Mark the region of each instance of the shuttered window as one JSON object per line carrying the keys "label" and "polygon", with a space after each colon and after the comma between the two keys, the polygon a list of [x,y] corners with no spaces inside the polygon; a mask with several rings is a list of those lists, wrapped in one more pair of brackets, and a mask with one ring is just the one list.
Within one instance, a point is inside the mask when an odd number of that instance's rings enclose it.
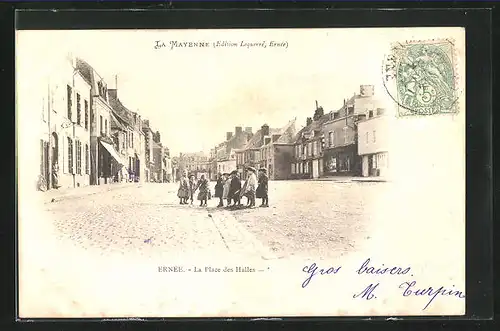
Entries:
{"label": "shuttered window", "polygon": [[72,174],[74,173],[73,156],[73,143],[72,139],[68,137],[67,139],[68,151],[68,172]]}
{"label": "shuttered window", "polygon": [[89,174],[89,146],[87,143],[85,146],[85,174]]}

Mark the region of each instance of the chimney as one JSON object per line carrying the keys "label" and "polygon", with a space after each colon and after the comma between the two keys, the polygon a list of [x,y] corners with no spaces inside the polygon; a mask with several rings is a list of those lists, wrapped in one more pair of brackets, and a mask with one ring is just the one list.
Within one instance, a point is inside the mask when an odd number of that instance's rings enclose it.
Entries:
{"label": "chimney", "polygon": [[270,133],[269,126],[266,124],[264,124],[261,128],[262,131],[261,132],[263,136],[269,136],[269,131]]}
{"label": "chimney", "polygon": [[242,133],[242,128],[241,126],[237,126],[236,128],[235,126],[235,134],[238,135]]}
{"label": "chimney", "polygon": [[117,90],[115,89],[108,89],[108,93],[109,97],[116,100],[117,98]]}
{"label": "chimney", "polygon": [[251,134],[252,134],[252,127],[245,127],[245,132]]}
{"label": "chimney", "polygon": [[308,125],[312,124],[313,121],[311,117],[307,117],[306,126],[310,126]]}
{"label": "chimney", "polygon": [[317,100],[315,101],[316,105],[316,109],[320,108],[318,106],[318,101]]}
{"label": "chimney", "polygon": [[232,137],[233,133],[231,132],[226,132],[226,141],[230,140]]}
{"label": "chimney", "polygon": [[374,85],[360,85],[360,95],[365,97],[369,97],[374,95]]}

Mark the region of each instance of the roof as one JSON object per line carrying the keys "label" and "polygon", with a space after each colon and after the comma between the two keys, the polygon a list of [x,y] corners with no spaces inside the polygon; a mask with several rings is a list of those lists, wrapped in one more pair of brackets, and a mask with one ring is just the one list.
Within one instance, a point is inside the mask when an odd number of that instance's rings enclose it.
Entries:
{"label": "roof", "polygon": [[[262,129],[259,129],[252,137],[248,142],[244,148],[245,149],[260,148],[262,145],[262,138],[263,134],[262,133]],[[269,135],[279,134],[281,133],[281,129],[271,128],[269,130]]]}
{"label": "roof", "polygon": [[317,130],[321,129],[321,126],[330,119],[330,114],[328,113],[323,115],[319,118],[320,119],[314,121],[310,124],[308,126],[304,127],[300,130],[297,133],[294,138],[294,139],[290,141],[297,142],[303,135],[303,134],[311,132]]}
{"label": "roof", "polygon": [[119,99],[114,97],[110,92],[110,94],[109,103],[113,110],[116,116],[130,126],[134,126],[134,119],[131,111],[123,105]]}
{"label": "roof", "polygon": [[288,123],[282,129],[282,133],[278,140],[274,143],[289,143],[293,141],[295,136],[296,129],[295,126],[296,122],[296,118],[293,119],[293,120]]}

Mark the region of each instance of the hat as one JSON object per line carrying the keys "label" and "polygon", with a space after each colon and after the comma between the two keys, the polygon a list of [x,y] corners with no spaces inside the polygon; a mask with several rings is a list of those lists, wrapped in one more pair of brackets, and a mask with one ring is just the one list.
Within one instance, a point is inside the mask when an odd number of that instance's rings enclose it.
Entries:
{"label": "hat", "polygon": [[225,172],[221,175],[229,175],[229,173]]}
{"label": "hat", "polygon": [[248,167],[247,168],[247,169],[252,171],[255,172],[256,172],[256,169],[254,167],[250,166]]}
{"label": "hat", "polygon": [[267,172],[267,169],[265,168],[260,168],[259,171],[266,172]]}
{"label": "hat", "polygon": [[237,170],[233,170],[230,174],[231,175],[236,174],[239,172]]}

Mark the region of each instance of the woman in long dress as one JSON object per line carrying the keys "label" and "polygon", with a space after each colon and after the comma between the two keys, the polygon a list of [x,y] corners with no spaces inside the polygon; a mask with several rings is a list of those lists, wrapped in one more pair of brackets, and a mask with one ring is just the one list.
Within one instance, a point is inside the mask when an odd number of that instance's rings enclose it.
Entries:
{"label": "woman in long dress", "polygon": [[180,200],[180,204],[188,204],[187,200],[189,197],[190,192],[189,187],[189,185],[186,172],[185,174],[184,172],[180,179],[179,183],[178,196]]}
{"label": "woman in long dress", "polygon": [[207,201],[209,197],[209,190],[208,181],[209,180],[205,179],[205,175],[201,175],[201,177],[196,187],[195,191],[199,189],[198,198],[200,202],[200,207],[207,206]]}
{"label": "woman in long dress", "polygon": [[229,193],[231,182],[231,181],[229,178],[229,174],[225,173],[223,175],[223,183],[224,181],[223,188],[223,200],[227,200],[227,205],[228,207],[231,203],[231,199],[229,197]]}
{"label": "woman in long dress", "polygon": [[255,172],[256,172],[256,169],[252,167],[248,167],[247,170],[248,173],[247,178],[243,187],[241,191],[241,196],[246,196],[247,198],[247,208],[251,208],[255,206],[255,192],[257,184],[257,180]]}
{"label": "woman in long dress", "polygon": [[234,169],[231,173],[229,181],[230,181],[230,186],[228,194],[228,198],[230,202],[233,201],[233,206],[238,206],[242,203],[240,203],[241,199],[240,200],[241,181],[238,175],[238,171]]}

